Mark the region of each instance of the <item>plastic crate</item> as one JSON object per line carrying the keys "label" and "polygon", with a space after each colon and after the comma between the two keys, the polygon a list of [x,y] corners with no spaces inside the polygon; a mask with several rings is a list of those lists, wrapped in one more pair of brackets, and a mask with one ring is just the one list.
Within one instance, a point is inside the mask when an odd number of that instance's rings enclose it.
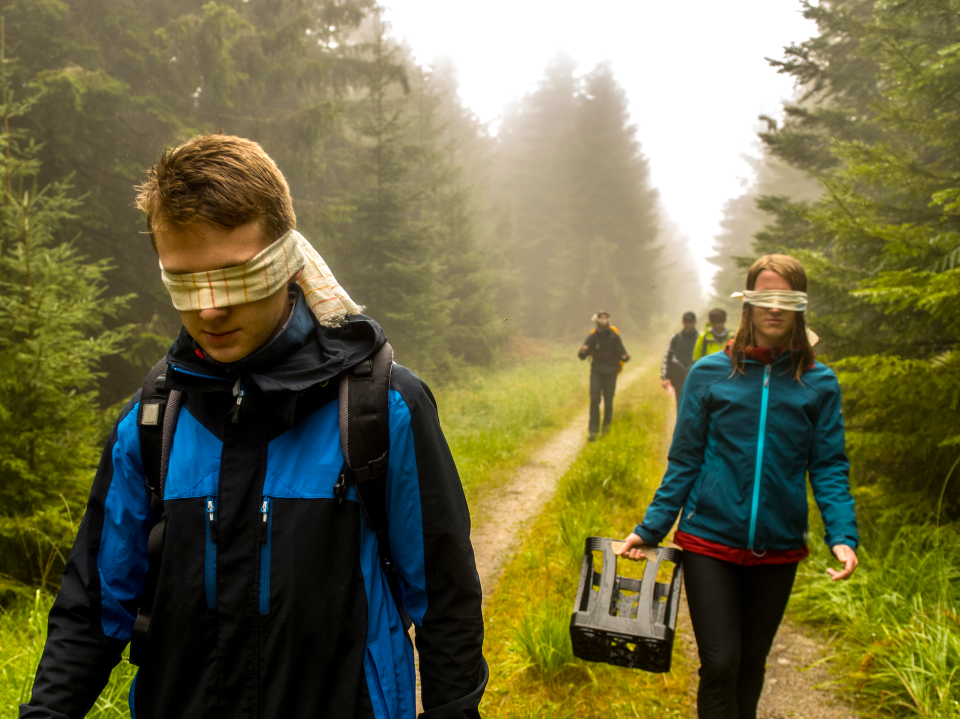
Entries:
{"label": "plastic crate", "polygon": [[[586,542],[576,602],[570,625],[573,653],[581,659],[660,673],[669,672],[682,584],[682,550],[669,548],[655,548],[656,562],[647,561],[641,580],[616,575],[617,558],[612,545],[621,541],[608,538],[590,537]],[[656,582],[662,562],[671,562],[675,565],[670,583]],[[602,551],[602,570],[596,570],[593,553]]]}

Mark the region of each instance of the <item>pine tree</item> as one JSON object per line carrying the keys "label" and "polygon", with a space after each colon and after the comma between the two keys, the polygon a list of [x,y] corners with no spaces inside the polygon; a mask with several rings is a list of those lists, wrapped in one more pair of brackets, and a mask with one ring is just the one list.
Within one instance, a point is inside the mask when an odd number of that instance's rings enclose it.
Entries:
{"label": "pine tree", "polygon": [[362,76],[362,96],[351,112],[350,126],[357,135],[346,165],[337,169],[350,188],[344,203],[353,208],[334,242],[335,272],[351,293],[383,327],[397,351],[397,361],[423,372],[441,376],[448,372],[452,359],[445,340],[450,325],[449,290],[444,278],[440,252],[442,229],[433,213],[422,213],[422,202],[431,191],[435,179],[420,175],[426,149],[411,136],[409,82],[400,50],[388,36],[388,28],[377,13],[371,20],[368,38],[362,47],[365,64]]}
{"label": "pine tree", "polygon": [[40,147],[19,127],[38,99],[36,94],[18,100],[10,80],[12,61],[4,56],[3,25],[0,17],[0,115],[3,125],[0,137],[0,397],[0,572],[24,582],[42,583],[55,576],[63,556],[60,550],[70,544],[99,455],[98,444],[104,438],[96,390],[97,366],[104,357],[118,353],[131,328],[104,330],[104,320],[116,316],[124,307],[129,297],[105,298],[105,276],[110,267],[107,261],[86,262],[72,243],[58,240],[65,225],[75,219],[82,206],[68,179],[45,186],[38,184]]}
{"label": "pine tree", "polygon": [[582,326],[585,318],[601,307],[613,313],[621,324],[634,328],[644,328],[650,316],[658,312],[656,294],[653,290],[659,266],[657,193],[650,181],[648,162],[642,154],[635,127],[631,124],[626,94],[617,83],[610,65],[602,62],[584,80],[583,90],[578,97],[577,119],[572,145],[573,194],[569,199],[570,238],[561,258],[554,304],[558,309],[564,330]]}

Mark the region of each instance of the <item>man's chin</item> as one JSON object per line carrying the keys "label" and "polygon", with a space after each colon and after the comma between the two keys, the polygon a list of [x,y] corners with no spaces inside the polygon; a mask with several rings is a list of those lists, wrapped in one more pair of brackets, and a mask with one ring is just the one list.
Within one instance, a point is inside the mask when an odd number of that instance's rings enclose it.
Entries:
{"label": "man's chin", "polygon": [[242,346],[224,346],[212,347],[201,344],[201,348],[206,356],[217,362],[226,364],[238,361],[251,354],[251,351]]}

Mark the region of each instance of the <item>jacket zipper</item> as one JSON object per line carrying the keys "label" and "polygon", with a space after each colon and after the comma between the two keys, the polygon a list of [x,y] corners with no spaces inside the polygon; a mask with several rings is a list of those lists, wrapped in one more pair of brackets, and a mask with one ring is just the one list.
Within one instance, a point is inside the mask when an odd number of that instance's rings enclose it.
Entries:
{"label": "jacket zipper", "polygon": [[748,549],[753,551],[754,546],[759,500],[762,470],[769,391],[769,384],[772,366],[768,363],[765,367],[762,395],[761,409],[754,484],[748,543]]}
{"label": "jacket zipper", "polygon": [[204,580],[207,607],[212,610],[217,608],[216,590],[216,579],[217,543],[218,537],[216,519],[216,497],[208,496],[206,500],[206,534]]}
{"label": "jacket zipper", "polygon": [[271,498],[264,496],[261,508],[261,520],[259,528],[260,556],[259,601],[259,612],[263,615],[269,614],[270,606],[270,563],[271,543],[270,539],[271,519],[270,514],[271,504]]}
{"label": "jacket zipper", "polygon": [[231,392],[235,398],[236,396],[236,403],[232,411],[231,423],[236,425],[239,421],[239,417],[241,404],[245,395],[245,390],[241,383],[241,379],[239,374]]}

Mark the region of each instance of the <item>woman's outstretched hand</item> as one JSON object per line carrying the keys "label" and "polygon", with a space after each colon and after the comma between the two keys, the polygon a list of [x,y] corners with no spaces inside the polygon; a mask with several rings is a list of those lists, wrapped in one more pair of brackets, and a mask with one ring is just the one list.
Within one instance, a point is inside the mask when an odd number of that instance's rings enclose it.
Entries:
{"label": "woman's outstretched hand", "polygon": [[854,572],[858,565],[858,561],[855,550],[846,545],[839,544],[832,547],[832,552],[839,561],[844,564],[844,568],[838,571],[828,567],[826,571],[830,576],[832,581],[845,580],[849,578]]}
{"label": "woman's outstretched hand", "polygon": [[651,561],[656,561],[656,556],[653,547],[644,543],[644,542],[636,533],[630,533],[625,539],[620,547],[615,550],[615,555],[619,556],[623,556],[634,561],[638,561],[645,558]]}

